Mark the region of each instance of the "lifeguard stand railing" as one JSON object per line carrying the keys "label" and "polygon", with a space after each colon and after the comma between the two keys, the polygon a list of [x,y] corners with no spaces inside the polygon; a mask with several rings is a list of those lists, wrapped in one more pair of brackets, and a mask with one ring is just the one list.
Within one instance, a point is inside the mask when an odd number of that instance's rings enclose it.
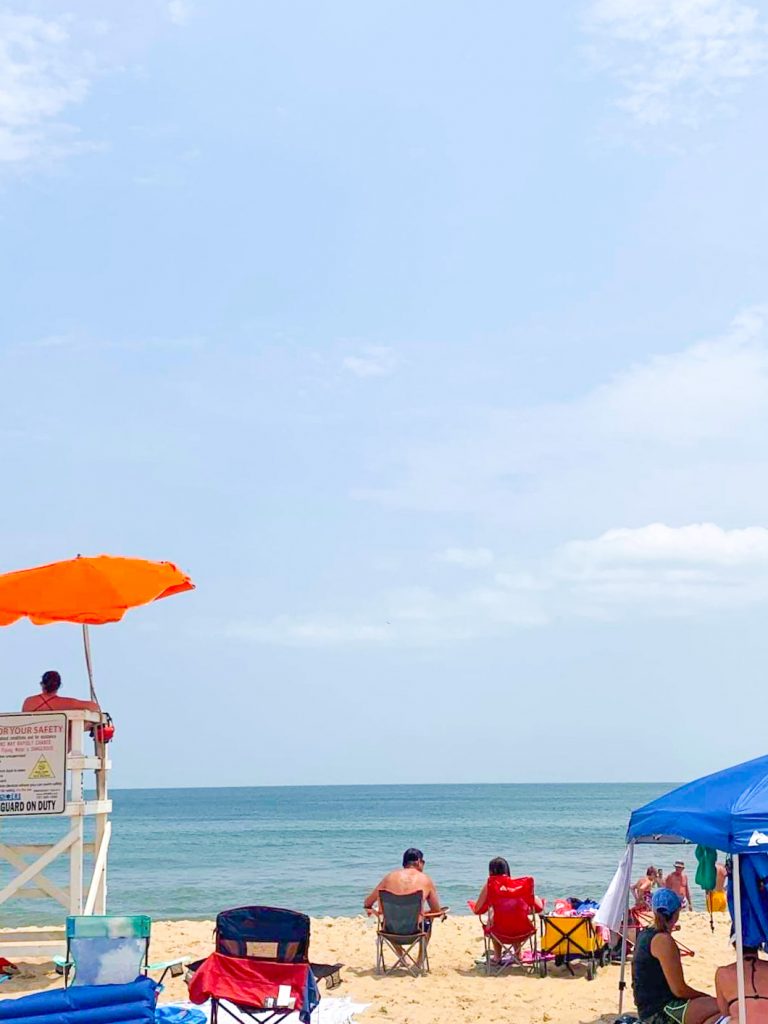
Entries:
{"label": "lifeguard stand railing", "polygon": [[[111,833],[108,775],[111,767],[105,743],[85,737],[103,719],[97,711],[76,711],[0,715],[0,825],[6,826],[13,818],[63,817],[68,823],[64,833],[48,843],[5,843],[4,829],[0,829],[0,858],[12,867],[9,880],[0,889],[0,905],[23,899],[51,899],[65,909],[65,915],[105,914],[107,898],[107,867]],[[0,933],[0,955],[12,958],[19,955],[42,956],[59,952],[65,942],[63,929],[4,931]],[[59,859],[68,860],[68,885],[47,877],[47,869]],[[93,818],[93,837],[86,833],[86,820]],[[90,772],[94,772],[95,784],[90,784]],[[86,744],[94,750],[86,753]]]}

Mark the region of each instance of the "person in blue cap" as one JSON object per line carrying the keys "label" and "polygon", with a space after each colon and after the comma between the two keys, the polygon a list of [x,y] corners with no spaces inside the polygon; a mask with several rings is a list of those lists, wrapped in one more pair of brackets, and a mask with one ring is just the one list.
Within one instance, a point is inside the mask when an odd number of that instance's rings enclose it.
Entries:
{"label": "person in blue cap", "polygon": [[652,895],[651,906],[654,916],[654,925],[638,933],[633,957],[632,976],[634,997],[642,1024],[714,1024],[721,1019],[716,998],[690,987],[685,981],[679,949],[672,935],[677,923],[682,905],[681,897],[669,888],[660,888]]}

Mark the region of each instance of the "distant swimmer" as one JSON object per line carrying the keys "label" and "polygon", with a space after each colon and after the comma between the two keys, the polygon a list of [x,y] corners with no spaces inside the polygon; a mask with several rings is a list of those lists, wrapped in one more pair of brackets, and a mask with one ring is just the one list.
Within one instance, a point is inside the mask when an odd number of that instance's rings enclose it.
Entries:
{"label": "distant swimmer", "polygon": [[50,670],[43,673],[40,683],[42,693],[25,698],[22,707],[22,712],[71,711],[91,711],[100,712],[100,708],[97,702],[80,700],[74,698],[58,696],[58,692],[61,686],[61,677],[58,671]]}

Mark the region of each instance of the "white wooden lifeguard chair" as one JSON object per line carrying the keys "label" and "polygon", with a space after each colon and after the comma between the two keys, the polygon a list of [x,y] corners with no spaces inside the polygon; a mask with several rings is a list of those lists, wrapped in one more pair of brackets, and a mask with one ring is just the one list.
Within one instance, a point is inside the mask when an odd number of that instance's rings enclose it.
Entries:
{"label": "white wooden lifeguard chair", "polygon": [[[105,914],[107,899],[107,868],[111,831],[108,779],[111,764],[106,743],[95,740],[93,753],[86,753],[86,733],[104,720],[94,710],[0,715],[0,826],[14,818],[45,817],[49,820],[59,818],[67,822],[64,834],[45,844],[8,844],[0,828],[0,858],[13,868],[10,880],[0,890],[0,906],[14,900],[49,898],[65,909],[66,915]],[[64,952],[65,937],[64,928],[0,931],[0,955],[5,957],[50,956]],[[69,859],[68,885],[63,886],[47,877],[45,871],[58,859]],[[94,772],[93,797],[87,798],[86,778]],[[93,839],[86,835],[87,818],[94,819]]]}
{"label": "white wooden lifeguard chair", "polygon": [[[35,897],[53,899],[71,915],[105,914],[107,895],[107,863],[111,834],[108,776],[110,766],[104,742],[97,741],[93,755],[85,752],[85,733],[103,721],[102,715],[92,711],[36,712],[30,714],[0,715],[0,825],[7,817],[60,815],[70,824],[66,833],[47,844],[6,844],[0,830],[0,859],[9,863],[16,875],[0,890],[0,906],[12,900]],[[172,563],[102,555],[75,558],[0,575],[0,626],[8,626],[26,617],[36,625],[69,622],[81,624],[91,700],[98,704],[94,688],[88,626],[119,622],[127,610],[193,589],[192,580]],[[0,931],[0,956],[51,955],[64,943],[64,931]],[[43,873],[59,858],[69,858],[69,884],[65,887]],[[89,771],[95,772],[95,799],[86,799],[84,778]],[[86,818],[94,818],[94,837],[86,841]],[[86,854],[91,866],[86,871]]]}

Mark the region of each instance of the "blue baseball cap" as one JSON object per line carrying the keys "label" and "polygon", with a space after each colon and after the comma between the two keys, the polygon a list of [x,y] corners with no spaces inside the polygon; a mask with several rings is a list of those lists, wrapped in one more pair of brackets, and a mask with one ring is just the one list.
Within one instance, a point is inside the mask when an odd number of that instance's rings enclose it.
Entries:
{"label": "blue baseball cap", "polygon": [[666,888],[660,888],[653,893],[652,900],[652,909],[666,917],[670,917],[680,909],[682,905],[681,899],[673,890]]}

